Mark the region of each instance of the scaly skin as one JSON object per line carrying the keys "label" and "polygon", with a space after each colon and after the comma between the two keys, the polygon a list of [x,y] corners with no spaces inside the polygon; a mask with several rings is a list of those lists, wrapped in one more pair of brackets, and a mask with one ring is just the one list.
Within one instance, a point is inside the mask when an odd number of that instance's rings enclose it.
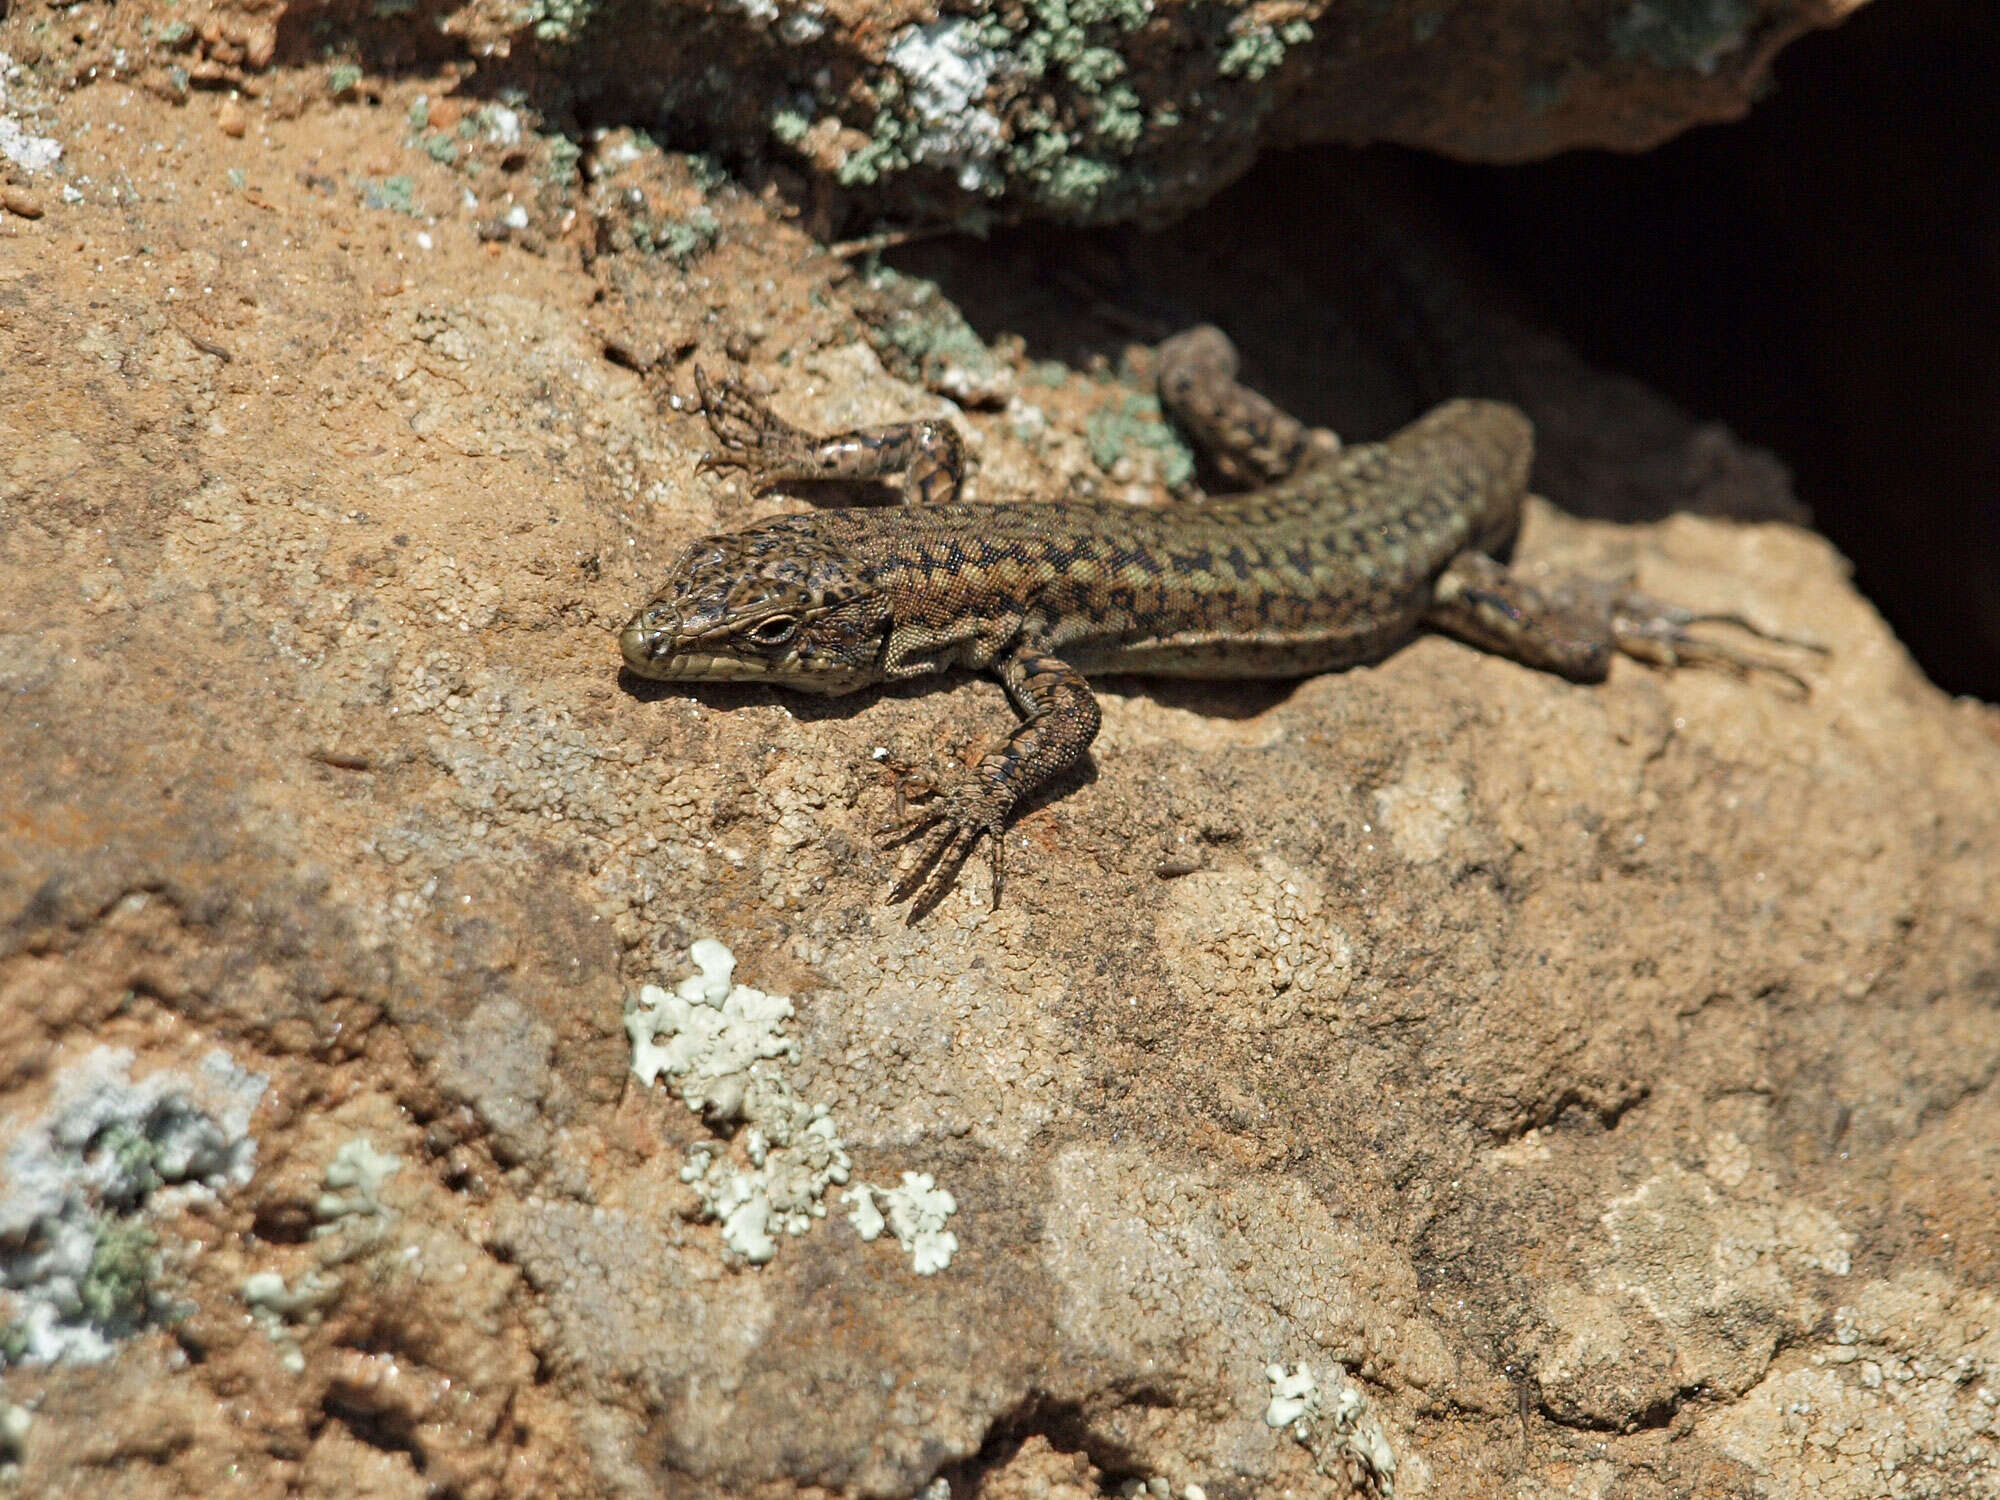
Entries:
{"label": "scaly skin", "polygon": [[1533,452],[1527,418],[1503,402],[1448,401],[1385,442],[1341,449],[1331,434],[1311,431],[1235,381],[1235,352],[1217,329],[1199,328],[1160,347],[1160,394],[1231,475],[1265,478],[1265,487],[1220,501],[1142,508],[1094,499],[993,505],[957,503],[963,452],[949,423],[925,421],[818,438],[784,423],[738,386],[700,382],[708,419],[724,447],[701,468],[744,468],[757,483],[904,475],[905,507],[836,510],[776,519],[696,542],[677,562],[664,589],[625,627],[620,648],[635,674],[670,681],[758,681],[829,694],[966,667],[996,672],[1025,719],[964,783],[884,838],[891,843],[929,833],[892,899],[914,894],[912,918],[936,903],[981,835],[992,837],[998,901],[1000,832],[1019,801],[1082,758],[1100,723],[1086,674],[1108,672],[1205,678],[1296,677],[1381,659],[1426,625],[1581,682],[1601,681],[1616,650],[1664,665],[1695,662],[1798,679],[1783,667],[1687,633],[1703,618],[1616,586],[1581,581],[1539,590],[1494,560],[1514,538]]}

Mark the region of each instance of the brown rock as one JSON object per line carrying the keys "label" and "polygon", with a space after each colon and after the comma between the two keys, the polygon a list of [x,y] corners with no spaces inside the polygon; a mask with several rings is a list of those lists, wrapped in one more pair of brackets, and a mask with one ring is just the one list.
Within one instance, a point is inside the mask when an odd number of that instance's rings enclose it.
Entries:
{"label": "brown rock", "polygon": [[0,206],[20,217],[33,220],[43,217],[44,210],[40,199],[25,188],[12,185],[0,186]]}
{"label": "brown rock", "polygon": [[[1012,722],[991,682],[805,703],[750,688],[681,695],[620,682],[610,635],[689,536],[798,503],[690,476],[710,437],[673,394],[737,327],[769,330],[750,354],[788,417],[828,429],[946,410],[856,341],[858,283],[757,204],[719,200],[730,230],[694,271],[642,252],[489,261],[468,225],[442,219],[422,256],[395,215],[358,217],[347,246],[271,218],[323,206],[296,177],[400,155],[401,111],[349,111],[333,135],[272,151],[271,209],[162,192],[142,223],[93,225],[89,275],[1,261],[0,414],[0,1160],[0,1327],[35,1280],[19,1225],[73,1210],[91,1286],[125,1321],[104,1364],[9,1364],[22,1494],[901,1496],[947,1477],[954,1495],[1091,1497],[1142,1475],[1150,1493],[1340,1497],[1395,1470],[1397,1493],[1890,1494],[1910,1471],[1942,1495],[1982,1493],[2000,1365],[1992,1136],[2000,937],[2000,747],[1991,710],[1935,693],[1810,532],[1685,516],[1633,529],[1532,510],[1523,560],[1608,574],[1829,643],[1807,702],[1716,674],[1619,665],[1606,685],[1582,688],[1431,638],[1372,668],[1285,686],[1107,684],[1094,768],[1011,829],[1007,903],[986,911],[983,867],[923,925],[881,904],[891,867],[868,838],[897,796],[887,765],[961,761]],[[751,1131],[631,1078],[626,997],[684,976],[696,937],[727,941],[741,981],[794,1004],[757,1085],[827,1109],[860,1184],[925,1173],[956,1198],[950,1265],[921,1276],[890,1230],[865,1241],[831,1191],[759,1270],[731,1257],[683,1169],[752,1173]],[[1105,378],[1020,382],[1044,424],[973,414],[987,497],[1099,485],[1089,425],[1142,395]],[[135,92],[90,147],[145,193],[165,104]],[[255,1142],[248,1177],[158,1194],[147,1175],[217,1143]],[[264,276],[253,308],[206,247],[248,240]],[[603,356],[610,317],[645,321],[646,377]],[[1302,1430],[1274,1398],[1308,1376],[1326,1408]],[[161,312],[162,271],[231,294]]]}
{"label": "brown rock", "polygon": [[248,117],[239,99],[231,95],[222,102],[217,115],[217,126],[224,134],[233,138],[242,138],[248,130]]}

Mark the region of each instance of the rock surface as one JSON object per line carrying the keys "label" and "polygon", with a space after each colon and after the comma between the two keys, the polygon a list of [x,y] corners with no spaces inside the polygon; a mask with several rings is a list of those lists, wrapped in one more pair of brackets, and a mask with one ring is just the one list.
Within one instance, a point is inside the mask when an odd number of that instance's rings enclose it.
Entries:
{"label": "rock surface", "polygon": [[1770,60],[1801,32],[1838,23],[1861,0],[1384,0],[1363,6],[1314,0],[984,0],[942,7],[924,0],[465,0],[461,3],[310,4],[291,0],[205,0],[193,7],[92,9],[95,27],[52,35],[82,51],[64,60],[74,77],[129,77],[171,98],[200,87],[258,87],[271,62],[329,66],[338,93],[374,94],[361,68],[393,72],[418,64],[451,66],[484,99],[528,100],[553,119],[641,125],[771,170],[803,202],[843,190],[903,215],[968,225],[1029,214],[1080,222],[1171,218],[1239,177],[1262,148],[1314,142],[1394,142],[1484,161],[1523,161],[1582,146],[1641,150],[1696,124],[1740,116],[1767,85]]}
{"label": "rock surface", "polygon": [[[901,339],[883,282],[852,274],[757,202],[638,142],[599,141],[588,184],[564,186],[547,142],[485,114],[460,138],[432,78],[341,101],[281,73],[237,134],[209,97],[179,107],[116,81],[60,97],[16,77],[9,106],[66,154],[33,178],[48,213],[0,224],[0,1225],[48,1200],[21,1165],[70,1122],[70,1261],[10,1230],[1,1301],[17,1319],[25,1282],[114,1346],[103,1363],[45,1363],[0,1330],[0,1453],[24,1494],[892,1496],[1297,1495],[1973,1495],[1995,1488],[2000,1408],[2000,720],[1931,690],[1809,532],[1686,516],[1626,529],[1535,509],[1522,551],[1826,641],[1809,702],[1712,674],[1620,668],[1584,689],[1430,638],[1377,667],[1288,686],[1108,684],[1092,771],[1018,821],[1006,905],[988,913],[982,868],[922,926],[880,903],[892,869],[865,836],[890,812],[896,768],[972,759],[1010,720],[990,682],[813,704],[748,689],[689,696],[621,681],[611,634],[689,535],[802,503],[692,476],[691,362],[743,361],[797,419],[823,425],[958,410],[990,497],[1078,486],[1155,499],[1181,456],[1147,409],[1142,378],[1054,370],[1002,340],[963,382],[963,333]],[[704,1116],[630,1075],[629,1005],[688,976],[701,938],[734,951],[734,983],[791,1000],[737,1072],[833,1121],[856,1183],[948,1190],[955,1250],[931,1272],[837,1197],[754,1265],[710,1216],[691,1158],[758,1170],[749,1082]],[[987,404],[968,413],[883,369],[908,356],[912,373]]]}

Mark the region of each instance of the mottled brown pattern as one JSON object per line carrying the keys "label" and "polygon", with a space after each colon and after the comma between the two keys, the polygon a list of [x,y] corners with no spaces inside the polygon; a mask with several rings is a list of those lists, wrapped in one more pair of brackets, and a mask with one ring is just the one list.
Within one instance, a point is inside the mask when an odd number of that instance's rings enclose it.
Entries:
{"label": "mottled brown pattern", "polygon": [[756,483],[903,474],[907,507],[794,515],[694,543],[620,641],[627,664],[639,675],[677,681],[760,680],[828,694],[960,667],[996,670],[1025,717],[1006,746],[985,758],[972,778],[890,838],[926,836],[897,896],[915,893],[914,914],[934,904],[981,835],[993,835],[997,900],[999,832],[1019,800],[1082,758],[1099,724],[1084,674],[1114,671],[1185,677],[1291,677],[1383,658],[1425,625],[1580,681],[1600,681],[1615,650],[1654,662],[1785,669],[1687,633],[1696,616],[1613,586],[1578,583],[1535,588],[1495,561],[1514,536],[1533,454],[1531,425],[1515,407],[1479,399],[1447,402],[1384,442],[1343,449],[1234,382],[1235,353],[1217,329],[1196,329],[1160,348],[1161,397],[1206,443],[1224,471],[1272,481],[1236,498],[1147,509],[1097,499],[982,506],[955,501],[964,458],[951,425],[927,420],[818,438],[779,420],[738,385],[700,382],[709,421],[726,450],[702,466],[744,468]]}

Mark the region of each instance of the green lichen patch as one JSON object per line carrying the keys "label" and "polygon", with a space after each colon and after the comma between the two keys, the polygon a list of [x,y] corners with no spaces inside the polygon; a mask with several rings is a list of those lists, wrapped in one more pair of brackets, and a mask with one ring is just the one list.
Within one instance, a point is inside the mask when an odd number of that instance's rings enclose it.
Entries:
{"label": "green lichen patch", "polygon": [[1131,392],[1093,412],[1086,422],[1086,440],[1094,463],[1110,475],[1122,459],[1151,458],[1159,481],[1171,489],[1186,483],[1195,475],[1196,455],[1165,420],[1156,397]]}
{"label": "green lichen patch", "polygon": [[109,1357],[121,1340],[169,1315],[171,1303],[157,1285],[160,1269],[156,1234],[144,1219],[156,1195],[169,1188],[184,1199],[223,1192],[248,1180],[256,1151],[247,1124],[265,1083],[216,1051],[191,1072],[158,1071],[134,1080],[131,1052],[102,1047],[63,1070],[45,1116],[19,1125],[8,1150],[0,1209],[0,1363],[92,1363]]}
{"label": "green lichen patch", "polygon": [[600,135],[583,170],[588,183],[586,205],[597,226],[597,242],[602,251],[661,257],[682,268],[692,264],[715,248],[724,236],[725,221],[708,199],[726,188],[730,180],[713,156],[663,151],[645,132],[623,129]]}
{"label": "green lichen patch", "polygon": [[154,1282],[158,1274],[157,1236],[142,1224],[122,1219],[107,1219],[100,1225],[87,1269],[78,1284],[77,1295],[82,1315],[95,1329],[110,1338],[127,1336],[147,1324],[155,1310]]}
{"label": "green lichen patch", "polygon": [[410,174],[393,174],[382,178],[362,178],[356,185],[365,206],[372,209],[399,213],[414,217],[421,213],[415,199],[416,181]]}
{"label": "green lichen patch", "polygon": [[1664,69],[1688,69],[1705,76],[1713,73],[1725,55],[1742,48],[1753,13],[1749,0],[1634,0],[1630,7],[1609,21],[1608,34],[1614,52],[1622,61],[1643,58]]}
{"label": "green lichen patch", "polygon": [[1004,405],[1014,386],[1012,367],[984,342],[935,283],[879,266],[865,279],[868,296],[857,307],[873,347],[891,372],[965,405],[984,407]]}

